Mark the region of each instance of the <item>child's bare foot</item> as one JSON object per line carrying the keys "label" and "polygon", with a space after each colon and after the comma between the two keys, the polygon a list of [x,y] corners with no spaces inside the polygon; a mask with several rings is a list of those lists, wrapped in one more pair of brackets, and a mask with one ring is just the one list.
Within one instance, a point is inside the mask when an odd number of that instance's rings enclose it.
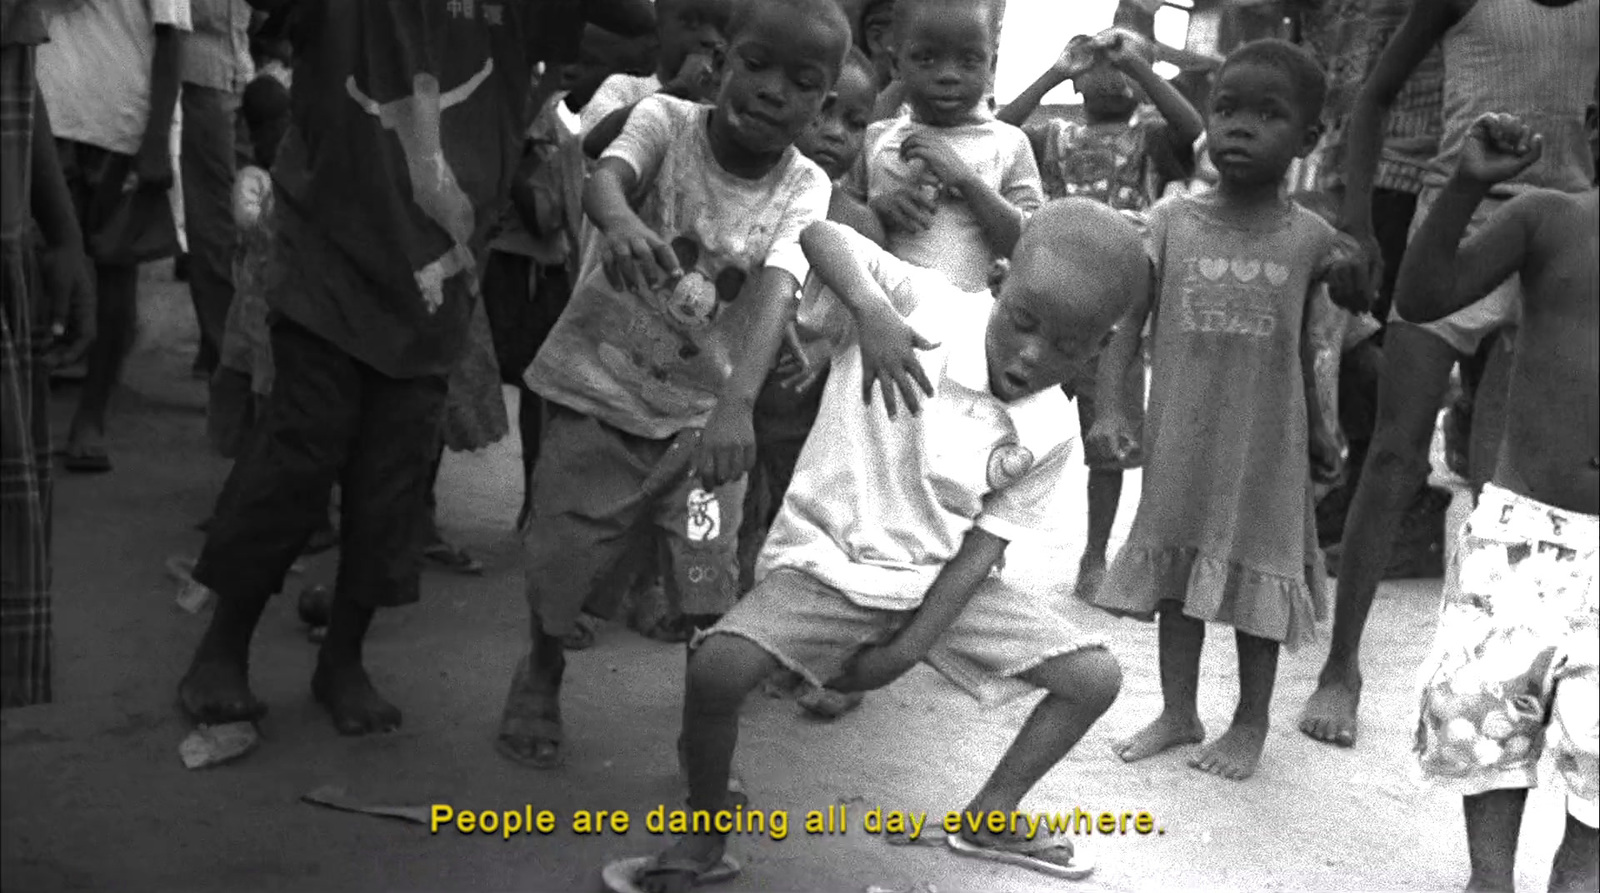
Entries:
{"label": "child's bare foot", "polygon": [[1299,730],[1313,739],[1343,747],[1353,747],[1356,741],[1358,724],[1357,716],[1362,686],[1362,677],[1357,667],[1331,663],[1322,670],[1317,688],[1307,701],[1299,723]]}
{"label": "child's bare foot", "polygon": [[1196,716],[1173,717],[1165,711],[1140,731],[1116,745],[1115,752],[1126,762],[1133,762],[1153,756],[1176,747],[1203,742],[1205,734],[1204,728]]}
{"label": "child's bare foot", "polygon": [[1104,555],[1085,552],[1081,559],[1075,589],[1075,597],[1089,602],[1099,590],[1106,576],[1106,559]]}
{"label": "child's bare foot", "polygon": [[722,861],[726,843],[721,835],[684,835],[657,857],[654,863],[641,869],[635,878],[636,886],[647,893],[685,893],[705,882],[705,876],[718,869]]}
{"label": "child's bare foot", "polygon": [[191,720],[199,724],[215,725],[233,722],[257,720],[266,713],[266,706],[258,701],[249,687],[246,662],[203,647],[195,655],[189,668],[179,685],[178,692],[181,707]]}
{"label": "child's bare foot", "polygon": [[1226,779],[1241,780],[1250,777],[1256,770],[1264,747],[1267,730],[1267,725],[1244,724],[1234,723],[1224,734],[1189,761],[1191,767]]}
{"label": "child's bare foot", "polygon": [[319,660],[311,682],[314,697],[330,711],[336,730],[341,734],[354,736],[395,730],[400,726],[402,717],[400,710],[377,693],[363,667],[358,663],[335,662],[322,655]]}

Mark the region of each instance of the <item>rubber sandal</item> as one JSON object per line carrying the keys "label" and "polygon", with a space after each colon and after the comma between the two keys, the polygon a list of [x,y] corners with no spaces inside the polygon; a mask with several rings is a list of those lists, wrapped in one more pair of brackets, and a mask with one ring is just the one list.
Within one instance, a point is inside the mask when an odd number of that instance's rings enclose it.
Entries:
{"label": "rubber sandal", "polygon": [[476,576],[484,574],[484,566],[467,552],[443,542],[438,542],[425,547],[424,556],[448,570],[458,573]]}
{"label": "rubber sandal", "polygon": [[643,893],[639,883],[644,878],[658,875],[687,873],[693,876],[691,887],[701,887],[733,880],[741,874],[741,866],[733,857],[724,854],[712,865],[702,865],[685,860],[663,860],[658,857],[637,857],[619,860],[606,865],[602,871],[602,881],[606,889],[612,893]]}
{"label": "rubber sandal", "polygon": [[107,473],[113,470],[113,466],[108,454],[104,449],[70,449],[64,454],[63,466],[68,472],[87,474],[100,474]]}
{"label": "rubber sandal", "polygon": [[563,648],[568,651],[581,651],[589,649],[595,644],[597,636],[598,619],[586,614],[581,614],[574,622],[574,628],[562,638]]}
{"label": "rubber sandal", "polygon": [[[1029,869],[1055,877],[1070,880],[1083,879],[1093,872],[1093,866],[1077,849],[1067,835],[1046,834],[1037,836],[1031,840],[1010,839],[985,845],[970,841],[957,834],[947,836],[947,846],[959,854]],[[1065,864],[1045,858],[1045,854],[1058,854],[1064,851],[1071,853]]]}
{"label": "rubber sandal", "polygon": [[[504,735],[496,735],[494,748],[504,758],[522,767],[540,770],[552,770],[560,767],[564,761],[563,751],[559,741],[552,742],[556,745],[551,756],[547,758],[531,757],[512,747]],[[551,741],[551,739],[530,738],[534,741]]]}

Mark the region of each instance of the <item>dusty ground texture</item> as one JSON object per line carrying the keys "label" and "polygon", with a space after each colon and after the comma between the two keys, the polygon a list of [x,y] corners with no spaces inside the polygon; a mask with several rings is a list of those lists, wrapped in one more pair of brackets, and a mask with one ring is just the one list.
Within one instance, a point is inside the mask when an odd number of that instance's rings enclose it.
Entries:
{"label": "dusty ground texture", "polygon": [[[187,379],[194,339],[186,289],[151,270],[142,296],[143,336],[112,424],[113,475],[61,478],[56,501],[57,704],[5,712],[3,719],[3,888],[8,891],[95,888],[139,890],[598,890],[598,868],[609,859],[653,852],[666,842],[642,828],[647,810],[680,801],[672,744],[677,731],[683,651],[612,627],[592,650],[571,656],[566,697],[571,752],[564,770],[540,774],[501,761],[490,744],[507,682],[523,643],[526,616],[511,526],[520,494],[514,440],[480,454],[447,457],[440,493],[445,530],[487,560],[489,574],[479,580],[429,572],[421,605],[380,615],[367,651],[377,681],[407,712],[402,732],[364,740],[338,737],[308,694],[313,654],[287,597],[271,605],[255,642],[254,687],[271,706],[260,750],[235,764],[192,773],[181,766],[176,746],[189,730],[175,707],[174,687],[204,620],[178,610],[162,562],[200,547],[193,526],[209,509],[226,467],[204,447],[203,387]],[[1150,811],[1164,833],[1084,839],[1100,868],[1087,882],[1069,883],[970,861],[942,849],[890,847],[861,830],[871,807],[943,813],[962,808],[1019,725],[1032,700],[985,713],[931,670],[919,669],[834,725],[805,720],[789,702],[755,699],[744,725],[739,764],[756,808],[788,811],[789,839],[733,838],[746,872],[726,891],[855,891],[930,882],[942,891],[1109,890],[1458,890],[1467,873],[1459,801],[1410,782],[1411,678],[1431,635],[1439,584],[1431,581],[1386,585],[1371,620],[1361,742],[1354,750],[1335,750],[1301,737],[1294,722],[1320,663],[1320,648],[1284,656],[1267,755],[1258,776],[1242,784],[1217,780],[1185,767],[1184,751],[1125,766],[1110,751],[1111,742],[1139,727],[1159,709],[1154,627],[1101,617],[1071,603],[1076,550],[1069,541],[1056,550],[1013,551],[1009,564],[1085,631],[1106,636],[1126,668],[1127,686],[1111,712],[1025,802],[1026,810]],[[555,811],[564,827],[553,835],[471,836],[305,805],[298,797],[328,783],[373,802]],[[1560,820],[1560,798],[1544,792],[1534,798],[1524,833],[1521,889],[1542,889]],[[1213,732],[1225,726],[1236,690],[1232,636],[1214,628],[1202,672],[1203,712]],[[635,826],[626,834],[571,834],[566,818],[579,809],[628,810]],[[843,835],[809,836],[799,829],[805,811],[847,803],[852,826]],[[332,579],[332,554],[289,583]],[[58,391],[54,419],[63,433],[76,391]],[[1137,478],[1131,478],[1118,530],[1131,519]]]}

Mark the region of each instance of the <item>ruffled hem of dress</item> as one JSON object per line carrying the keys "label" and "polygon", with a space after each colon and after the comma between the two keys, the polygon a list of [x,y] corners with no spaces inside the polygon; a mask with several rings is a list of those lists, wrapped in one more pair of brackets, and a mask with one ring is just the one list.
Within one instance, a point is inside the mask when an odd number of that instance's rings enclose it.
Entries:
{"label": "ruffled hem of dress", "polygon": [[1192,547],[1156,549],[1127,546],[1122,549],[1091,603],[1115,615],[1147,621],[1153,620],[1158,604],[1171,593],[1180,592],[1186,617],[1224,624],[1255,636],[1279,642],[1292,650],[1315,639],[1317,622],[1326,618],[1327,607],[1320,563],[1314,552],[1303,578],[1292,578],[1253,569],[1231,560],[1207,555]]}

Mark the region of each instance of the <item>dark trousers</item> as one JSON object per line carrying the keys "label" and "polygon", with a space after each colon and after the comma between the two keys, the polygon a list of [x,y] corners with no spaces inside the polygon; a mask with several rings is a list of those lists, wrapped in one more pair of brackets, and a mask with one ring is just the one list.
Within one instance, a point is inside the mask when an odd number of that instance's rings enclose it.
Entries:
{"label": "dark trousers", "polygon": [[189,84],[182,85],[181,172],[186,234],[188,238],[190,292],[202,339],[198,364],[208,371],[215,367],[233,294],[232,262],[236,245],[236,233],[231,211],[231,196],[235,175],[236,135],[235,113],[240,99],[232,92]]}
{"label": "dark trousers", "polygon": [[341,556],[336,586],[338,594],[370,607],[406,604],[419,599],[420,545],[447,387],[443,375],[401,380],[386,377],[299,325],[280,317],[273,322],[271,344],[278,370],[273,389],[241,459],[236,462],[193,577],[223,597],[263,599],[281,590],[285,575],[327,513],[332,485],[337,481],[341,488]]}

